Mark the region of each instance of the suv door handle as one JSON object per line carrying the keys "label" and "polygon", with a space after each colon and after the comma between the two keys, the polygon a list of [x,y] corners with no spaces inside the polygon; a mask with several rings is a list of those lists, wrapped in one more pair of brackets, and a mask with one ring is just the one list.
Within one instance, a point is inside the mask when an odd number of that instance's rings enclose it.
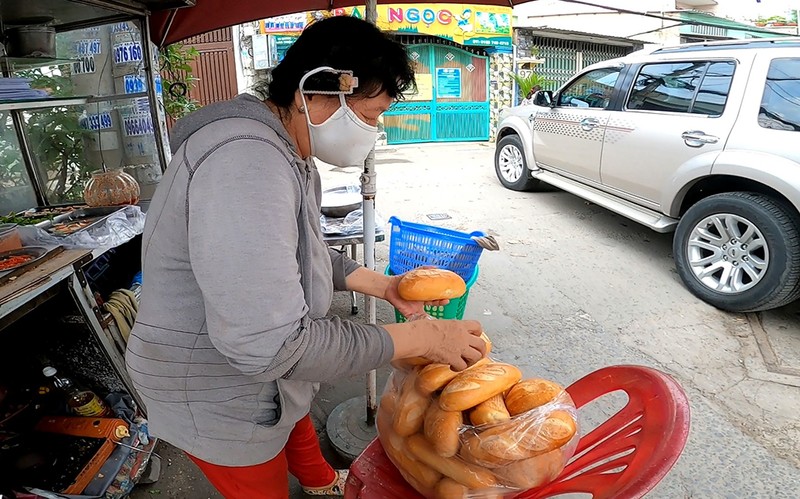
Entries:
{"label": "suv door handle", "polygon": [[706,134],[702,131],[698,131],[688,131],[684,132],[681,136],[684,141],[688,146],[693,147],[701,147],[706,144],[713,144],[718,142],[719,138],[715,136]]}
{"label": "suv door handle", "polygon": [[582,120],[581,119],[580,124],[581,128],[585,131],[590,131],[592,130],[599,125],[599,121],[597,119],[593,118],[587,118]]}

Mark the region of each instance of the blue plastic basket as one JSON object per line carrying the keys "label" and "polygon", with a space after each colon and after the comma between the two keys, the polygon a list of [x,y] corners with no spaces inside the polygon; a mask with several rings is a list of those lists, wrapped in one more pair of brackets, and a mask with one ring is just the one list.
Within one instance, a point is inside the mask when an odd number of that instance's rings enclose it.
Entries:
{"label": "blue plastic basket", "polygon": [[485,233],[478,231],[469,234],[438,227],[401,221],[395,217],[390,217],[391,227],[389,265],[394,272],[403,273],[422,266],[432,266],[452,271],[458,274],[467,282],[472,278],[483,250],[471,237],[476,236],[485,236]]}

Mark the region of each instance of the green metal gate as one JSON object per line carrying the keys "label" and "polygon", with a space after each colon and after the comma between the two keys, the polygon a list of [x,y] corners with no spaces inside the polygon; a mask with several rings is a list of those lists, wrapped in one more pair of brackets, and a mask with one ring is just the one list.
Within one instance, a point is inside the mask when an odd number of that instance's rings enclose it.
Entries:
{"label": "green metal gate", "polygon": [[606,60],[624,56],[632,52],[633,48],[629,46],[606,45],[595,43],[538,36],[533,36],[531,42],[538,50],[538,56],[545,59],[544,63],[536,67],[536,73],[551,81],[548,89],[555,90],[565,83],[573,76],[587,66]]}
{"label": "green metal gate", "polygon": [[484,141],[489,139],[489,81],[488,58],[451,46],[425,43],[407,46],[408,53],[415,62],[419,93],[395,104],[383,117],[388,144],[455,141]]}

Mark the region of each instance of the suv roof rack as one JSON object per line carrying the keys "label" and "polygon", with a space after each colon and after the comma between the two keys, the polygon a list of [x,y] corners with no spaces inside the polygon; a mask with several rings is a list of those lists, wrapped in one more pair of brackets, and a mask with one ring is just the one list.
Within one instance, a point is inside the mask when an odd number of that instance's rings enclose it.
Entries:
{"label": "suv roof rack", "polygon": [[787,37],[768,39],[728,40],[705,42],[700,42],[659,48],[652,51],[651,54],[662,54],[704,51],[719,50],[742,49],[754,49],[794,47],[800,47],[800,37]]}

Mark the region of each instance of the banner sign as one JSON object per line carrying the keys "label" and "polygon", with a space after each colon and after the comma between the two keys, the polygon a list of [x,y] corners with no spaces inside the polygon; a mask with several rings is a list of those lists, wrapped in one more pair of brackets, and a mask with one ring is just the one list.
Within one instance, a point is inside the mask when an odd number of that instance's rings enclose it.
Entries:
{"label": "banner sign", "polygon": [[[384,31],[438,36],[463,45],[489,47],[503,47],[510,48],[512,44],[512,7],[486,6],[463,4],[395,4],[393,5],[378,5],[378,14],[377,25]],[[364,19],[365,8],[360,6],[329,11],[314,11],[304,14],[305,18],[300,22],[293,15],[290,22],[282,17],[260,21],[260,30],[263,34],[285,33],[283,34],[299,33],[311,22],[333,16],[348,15]]]}

